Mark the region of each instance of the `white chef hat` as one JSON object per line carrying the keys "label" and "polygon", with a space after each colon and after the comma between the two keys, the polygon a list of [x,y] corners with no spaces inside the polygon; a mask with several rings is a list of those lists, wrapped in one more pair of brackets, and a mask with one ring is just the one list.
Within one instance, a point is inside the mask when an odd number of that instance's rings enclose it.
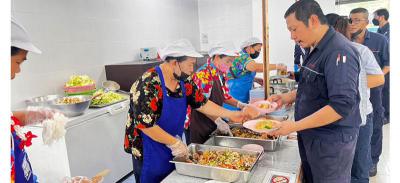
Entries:
{"label": "white chef hat", "polygon": [[27,32],[24,27],[20,24],[13,18],[11,18],[11,46],[19,48],[27,51],[32,52],[39,54],[43,53],[37,47],[33,45]]}
{"label": "white chef hat", "polygon": [[242,49],[246,48],[247,47],[258,43],[261,44],[262,44],[262,42],[259,38],[255,37],[252,37],[243,42],[242,43],[240,47]]}
{"label": "white chef hat", "polygon": [[200,53],[196,52],[195,48],[192,45],[189,40],[185,39],[181,39],[172,42],[168,44],[163,48],[158,50],[161,60],[165,60],[167,56],[176,57],[186,56],[191,57],[195,57],[200,58],[198,57],[203,57]]}
{"label": "white chef hat", "polygon": [[210,57],[213,57],[215,55],[220,55],[235,56],[239,56],[239,54],[234,45],[233,42],[229,41],[225,41],[227,42],[221,42],[213,45],[209,51],[208,53]]}

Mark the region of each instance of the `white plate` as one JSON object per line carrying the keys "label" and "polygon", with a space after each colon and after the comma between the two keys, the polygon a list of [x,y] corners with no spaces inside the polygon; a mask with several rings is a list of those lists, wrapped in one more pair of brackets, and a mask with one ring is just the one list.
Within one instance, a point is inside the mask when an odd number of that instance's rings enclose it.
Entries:
{"label": "white plate", "polygon": [[[264,100],[260,100],[250,104],[252,106],[256,108],[260,113],[264,114],[273,112],[277,109],[278,105],[276,102],[272,102],[272,103],[268,101]],[[266,109],[260,108],[259,105],[262,104],[266,104],[270,105],[270,108]]]}
{"label": "white plate", "polygon": [[251,120],[244,123],[243,126],[246,128],[259,133],[267,133],[275,130],[278,128],[266,129],[261,129],[263,130],[257,129],[255,128],[257,123],[261,121],[267,120],[272,121],[276,124],[282,123],[280,122],[275,120],[267,119],[258,119],[256,120]]}

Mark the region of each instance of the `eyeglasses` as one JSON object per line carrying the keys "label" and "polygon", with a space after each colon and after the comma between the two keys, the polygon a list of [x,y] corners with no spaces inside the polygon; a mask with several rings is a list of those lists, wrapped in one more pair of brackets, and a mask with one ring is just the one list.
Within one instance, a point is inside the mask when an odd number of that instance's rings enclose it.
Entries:
{"label": "eyeglasses", "polygon": [[363,21],[367,21],[367,19],[356,19],[352,20],[354,19],[349,19],[349,23],[351,24],[355,23],[353,24],[358,24]]}

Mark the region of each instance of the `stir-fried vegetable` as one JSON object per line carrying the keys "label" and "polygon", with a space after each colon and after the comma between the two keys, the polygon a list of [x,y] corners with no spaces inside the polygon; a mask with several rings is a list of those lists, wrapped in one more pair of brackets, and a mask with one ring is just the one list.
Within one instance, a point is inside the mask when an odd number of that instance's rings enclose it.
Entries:
{"label": "stir-fried vegetable", "polygon": [[218,167],[244,171],[248,171],[255,162],[256,160],[256,156],[252,155],[241,154],[237,152],[229,151],[210,151],[208,150],[201,153],[194,155],[194,159],[195,158],[197,163],[203,165]]}
{"label": "stir-fried vegetable", "polygon": [[233,127],[231,130],[232,133],[234,137],[248,138],[257,139],[266,139],[264,140],[270,139],[274,139],[274,137],[266,134],[261,134],[245,128],[243,127]]}
{"label": "stir-fried vegetable", "polygon": [[85,75],[72,75],[69,80],[66,84],[67,88],[68,87],[85,86],[90,85],[95,83],[94,80],[92,80],[89,76]]}

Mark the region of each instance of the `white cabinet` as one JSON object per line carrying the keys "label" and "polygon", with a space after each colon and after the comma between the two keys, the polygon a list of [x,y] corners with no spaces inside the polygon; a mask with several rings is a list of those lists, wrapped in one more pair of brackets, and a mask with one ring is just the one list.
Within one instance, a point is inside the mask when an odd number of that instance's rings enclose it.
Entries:
{"label": "white cabinet", "polygon": [[41,127],[30,127],[29,129],[40,137],[34,140],[33,145],[28,150],[28,155],[32,164],[34,173],[38,176],[40,181],[46,183],[51,183],[58,182],[65,176],[78,176],[76,175],[92,176],[104,169],[110,169],[111,173],[106,178],[103,182],[116,182],[132,170],[132,164],[131,155],[127,154],[123,149],[124,136],[125,130],[125,125],[129,103],[127,101],[100,109],[90,109],[83,115],[79,117],[73,118],[67,123],[66,128],[67,131],[64,139],[56,143],[49,147],[44,145],[41,138]]}

